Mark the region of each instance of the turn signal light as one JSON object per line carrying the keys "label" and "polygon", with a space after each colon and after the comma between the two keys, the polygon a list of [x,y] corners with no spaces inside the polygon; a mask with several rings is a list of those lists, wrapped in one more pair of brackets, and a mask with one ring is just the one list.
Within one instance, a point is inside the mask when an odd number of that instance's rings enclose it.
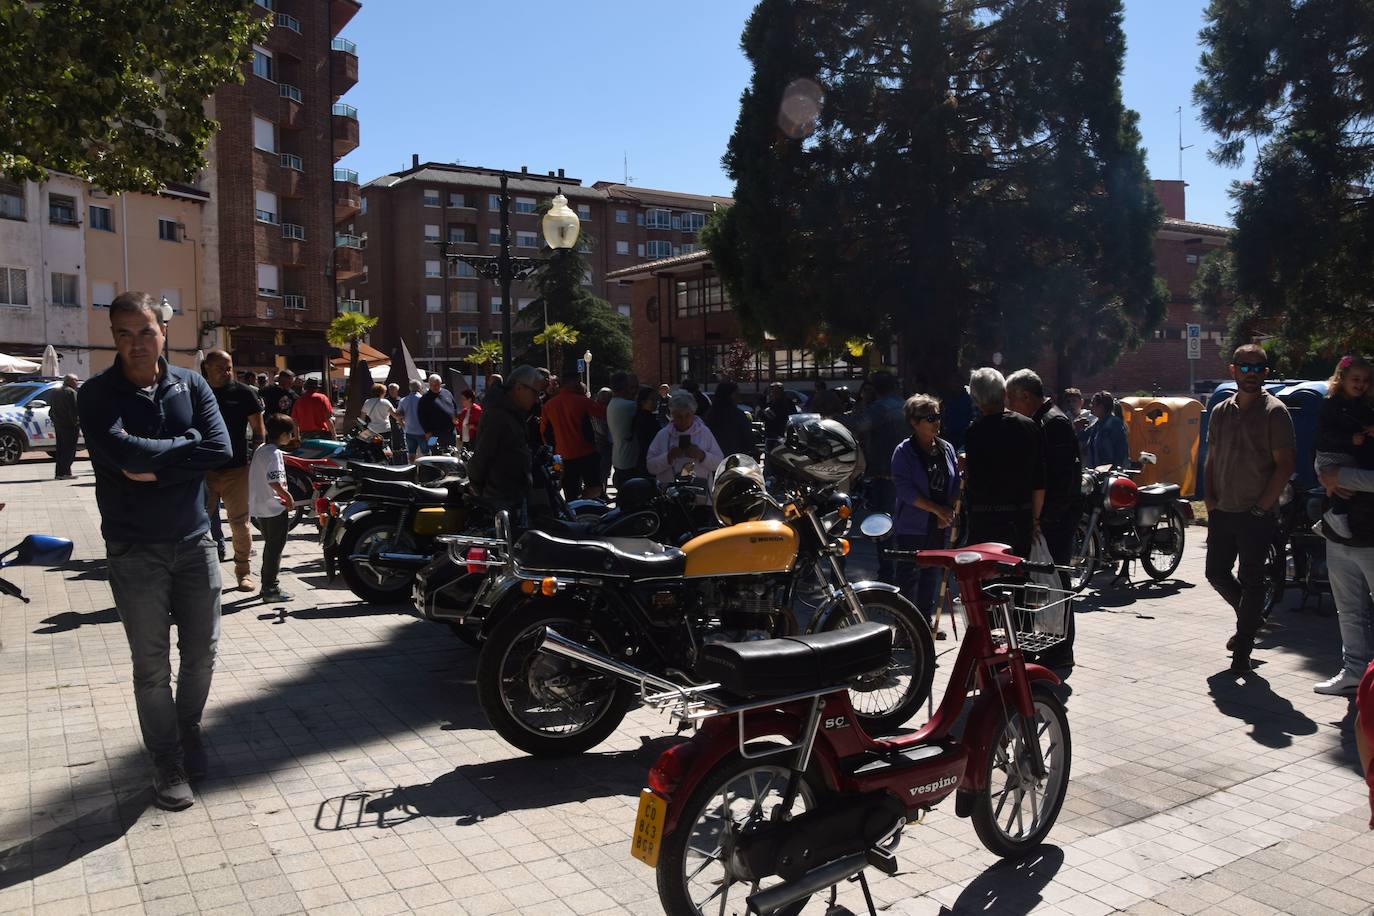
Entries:
{"label": "turn signal light", "polygon": [[533,595],[537,589],[537,583],[532,580],[523,580],[520,587],[523,594],[528,595]]}
{"label": "turn signal light", "polygon": [[852,507],[848,504],[841,504],[837,510],[838,517],[846,520],[852,517]]}
{"label": "turn signal light", "polygon": [[649,772],[647,782],[650,789],[662,797],[669,798],[680,786],[698,752],[698,747],[695,743],[688,741],[673,746],[660,755]]}
{"label": "turn signal light", "polygon": [[838,539],[841,556],[847,556],[850,551],[850,543],[848,539],[844,538]]}
{"label": "turn signal light", "polygon": [[469,574],[479,574],[484,573],[486,569],[485,562],[487,559],[487,549],[480,547],[474,547],[469,549],[466,555],[467,562],[466,567]]}
{"label": "turn signal light", "polygon": [[540,583],[540,591],[543,596],[553,596],[557,590],[557,580],[552,577],[545,577]]}

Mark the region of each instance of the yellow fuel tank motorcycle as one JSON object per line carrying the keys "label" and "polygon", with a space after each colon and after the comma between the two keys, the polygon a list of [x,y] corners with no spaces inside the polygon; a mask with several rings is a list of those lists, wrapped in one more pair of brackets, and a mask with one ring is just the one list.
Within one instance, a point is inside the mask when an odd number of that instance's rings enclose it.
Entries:
{"label": "yellow fuel tank motorcycle", "polygon": [[[843,425],[811,415],[797,415],[770,459],[785,481],[778,498],[768,494],[759,466],[746,456],[730,456],[712,478],[712,501],[724,528],[695,537],[678,548],[639,538],[574,540],[532,531],[505,546],[487,544],[487,562],[498,565],[505,595],[490,616],[477,668],[478,697],[493,727],[512,745],[536,755],[581,753],[601,742],[618,726],[637,694],[634,688],[597,669],[537,650],[546,628],[647,671],[689,684],[699,649],[712,642],[770,638],[831,630],[871,620],[892,627],[894,650],[889,664],[853,679],[850,690],[853,707],[870,733],[888,732],[906,722],[929,695],[935,664],[934,640],[923,615],[890,584],[848,580],[842,559],[848,551],[849,499],[838,487],[852,474],[859,448]],[[799,592],[819,584],[821,601],[810,615],[796,613]]]}

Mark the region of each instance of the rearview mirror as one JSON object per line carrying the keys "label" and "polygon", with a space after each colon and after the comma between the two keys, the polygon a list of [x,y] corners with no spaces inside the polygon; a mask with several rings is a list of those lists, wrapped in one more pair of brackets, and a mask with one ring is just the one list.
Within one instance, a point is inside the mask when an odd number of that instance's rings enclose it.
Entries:
{"label": "rearview mirror", "polygon": [[37,535],[29,535],[12,550],[15,554],[14,560],[4,565],[24,565],[49,567],[63,565],[70,559],[74,546],[71,540],[55,536]]}
{"label": "rearview mirror", "polygon": [[881,539],[886,537],[892,532],[893,524],[892,517],[884,513],[874,513],[863,520],[860,526],[861,533],[866,537],[873,539]]}
{"label": "rearview mirror", "polygon": [[1143,465],[1152,465],[1157,463],[1157,456],[1150,452],[1142,451],[1139,456],[1139,462]]}

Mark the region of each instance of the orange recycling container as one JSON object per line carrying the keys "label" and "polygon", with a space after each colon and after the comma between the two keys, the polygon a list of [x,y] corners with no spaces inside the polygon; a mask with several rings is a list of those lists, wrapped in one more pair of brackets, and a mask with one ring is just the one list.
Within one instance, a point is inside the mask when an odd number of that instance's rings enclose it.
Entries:
{"label": "orange recycling container", "polygon": [[1203,405],[1195,399],[1184,397],[1128,397],[1120,400],[1126,427],[1130,459],[1136,461],[1142,451],[1154,453],[1158,463],[1144,465],[1137,482],[1143,484],[1162,482],[1179,484],[1184,495],[1195,492],[1198,455]]}

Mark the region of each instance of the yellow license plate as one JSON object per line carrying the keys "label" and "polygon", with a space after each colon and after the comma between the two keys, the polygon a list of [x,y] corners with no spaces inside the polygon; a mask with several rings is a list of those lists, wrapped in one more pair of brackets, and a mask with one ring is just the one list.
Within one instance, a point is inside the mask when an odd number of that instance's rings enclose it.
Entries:
{"label": "yellow license plate", "polygon": [[631,855],[651,867],[656,867],[658,859],[666,813],[667,802],[647,788],[641,792],[631,850]]}

